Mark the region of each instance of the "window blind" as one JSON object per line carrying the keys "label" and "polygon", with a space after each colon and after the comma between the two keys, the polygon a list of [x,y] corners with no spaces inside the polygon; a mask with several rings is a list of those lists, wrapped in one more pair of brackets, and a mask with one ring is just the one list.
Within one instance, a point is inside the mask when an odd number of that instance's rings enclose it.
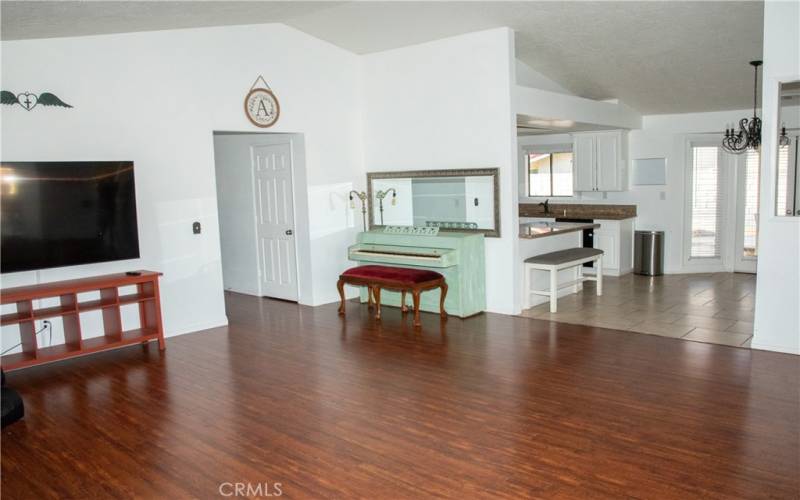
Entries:
{"label": "window blind", "polygon": [[793,207],[789,206],[788,194],[789,148],[791,146],[779,146],[777,177],[776,206],[776,213],[780,215],[792,214]]}
{"label": "window blind", "polygon": [[690,258],[721,258],[723,209],[724,205],[722,198],[722,178],[719,157],[719,148],[715,146],[692,146],[692,155],[691,241]]}

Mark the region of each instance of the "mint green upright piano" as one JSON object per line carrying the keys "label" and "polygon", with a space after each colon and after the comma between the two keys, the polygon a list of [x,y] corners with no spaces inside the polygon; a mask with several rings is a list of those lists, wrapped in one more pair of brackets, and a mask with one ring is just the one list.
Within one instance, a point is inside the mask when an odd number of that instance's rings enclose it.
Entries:
{"label": "mint green upright piano", "polygon": [[[349,259],[363,265],[374,264],[432,270],[444,275],[448,286],[445,306],[448,314],[462,317],[468,317],[484,311],[486,306],[485,287],[485,264],[484,235],[480,233],[437,232],[432,228],[422,228],[388,226],[381,228],[359,233],[356,244],[349,247],[348,253]],[[440,290],[436,289],[421,293],[420,310],[439,313]],[[400,293],[386,290],[381,292],[381,304],[400,307]],[[361,289],[361,302],[367,302],[367,289]],[[411,299],[409,294],[406,302],[410,306]]]}

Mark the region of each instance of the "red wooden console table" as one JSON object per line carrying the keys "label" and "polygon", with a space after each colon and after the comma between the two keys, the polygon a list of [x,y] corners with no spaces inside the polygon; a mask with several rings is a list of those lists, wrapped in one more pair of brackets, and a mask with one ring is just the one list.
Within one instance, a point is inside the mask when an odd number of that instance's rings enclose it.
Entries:
{"label": "red wooden console table", "polygon": [[[22,352],[3,356],[0,360],[4,370],[8,371],[134,344],[158,340],[160,350],[165,349],[160,304],[159,285],[158,281],[161,273],[150,271],[140,271],[140,275],[130,275],[123,273],[4,289],[0,291],[0,304],[16,303],[16,312],[0,315],[0,326],[19,325]],[[39,347],[35,333],[34,320],[62,317],[65,343],[46,347]],[[103,335],[87,338],[81,330],[80,317],[82,313],[98,310],[102,311]],[[129,304],[139,304],[140,328],[123,331],[120,307]],[[32,300],[58,297],[60,302],[58,306],[33,309]],[[100,299],[95,300],[79,301],[78,293],[99,292]],[[120,295],[119,287],[136,286],[136,293]]]}

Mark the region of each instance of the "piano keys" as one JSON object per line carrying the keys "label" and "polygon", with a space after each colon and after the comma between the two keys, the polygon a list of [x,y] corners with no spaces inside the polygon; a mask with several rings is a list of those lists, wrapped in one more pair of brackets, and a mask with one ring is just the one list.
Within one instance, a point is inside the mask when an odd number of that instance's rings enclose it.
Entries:
{"label": "piano keys", "polygon": [[[449,288],[445,303],[448,313],[461,317],[467,317],[485,311],[485,265],[484,234],[477,233],[442,232],[438,234],[406,232],[402,234],[387,227],[359,233],[356,243],[348,248],[348,259],[363,264],[376,264],[434,270],[444,275]],[[439,289],[422,294],[420,310],[439,313]],[[381,293],[382,305],[400,306],[400,293],[386,290]],[[366,291],[362,289],[361,300],[366,303],[367,298]]]}
{"label": "piano keys", "polygon": [[350,260],[388,264],[402,264],[421,265],[438,268],[449,267],[456,265],[457,252],[453,249],[422,247],[413,247],[394,245],[382,245],[364,244],[355,249],[356,245],[350,247],[349,256]]}

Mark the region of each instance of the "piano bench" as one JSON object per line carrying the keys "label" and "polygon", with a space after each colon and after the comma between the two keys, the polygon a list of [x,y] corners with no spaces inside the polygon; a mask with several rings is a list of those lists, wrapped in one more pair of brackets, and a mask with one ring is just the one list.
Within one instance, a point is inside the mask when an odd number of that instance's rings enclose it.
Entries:
{"label": "piano bench", "polygon": [[368,287],[368,296],[371,301],[374,295],[376,307],[376,319],[381,320],[381,308],[380,299],[381,289],[387,289],[401,292],[401,311],[405,313],[407,309],[405,302],[406,293],[410,291],[413,299],[414,319],[413,323],[415,327],[421,326],[419,305],[421,292],[437,288],[441,288],[440,305],[440,314],[443,319],[447,317],[444,304],[448,288],[444,276],[434,271],[410,268],[406,268],[377,265],[365,265],[348,269],[340,275],[337,285],[341,300],[339,311],[340,316],[345,314],[345,305],[344,284]]}

